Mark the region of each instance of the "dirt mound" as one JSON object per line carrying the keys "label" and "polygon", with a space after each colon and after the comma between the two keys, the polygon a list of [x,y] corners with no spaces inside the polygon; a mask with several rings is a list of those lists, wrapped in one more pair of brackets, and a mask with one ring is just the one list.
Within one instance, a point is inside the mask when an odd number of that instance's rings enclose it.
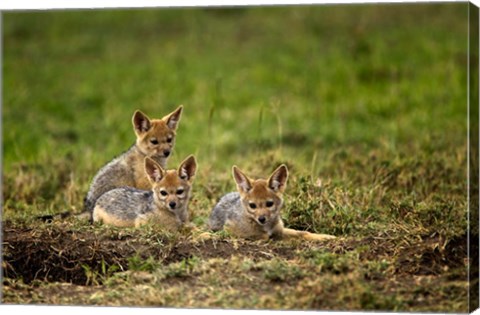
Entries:
{"label": "dirt mound", "polygon": [[88,282],[86,270],[102,274],[112,266],[116,266],[116,270],[121,271],[128,270],[131,257],[136,256],[145,259],[152,257],[157,261],[166,265],[196,256],[204,258],[212,258],[217,257],[228,258],[234,255],[248,256],[254,259],[270,259],[276,256],[280,256],[289,259],[293,257],[293,250],[289,247],[276,246],[272,247],[267,244],[247,243],[230,242],[226,240],[210,239],[198,242],[193,242],[187,238],[173,241],[167,237],[157,236],[155,242],[132,234],[117,234],[94,233],[90,230],[84,231],[72,230],[65,227],[53,225],[45,229],[36,229],[20,226],[13,226],[8,224],[3,224],[3,263],[2,267],[5,278],[21,278],[26,283],[30,283],[36,279],[49,282],[64,282],[83,285]]}
{"label": "dirt mound", "polygon": [[422,244],[414,244],[401,252],[397,261],[396,272],[415,275],[439,275],[449,269],[456,268],[463,266],[467,257],[467,234],[456,237],[446,241],[439,237],[425,238]]}
{"label": "dirt mound", "polygon": [[[280,257],[288,260],[294,258],[298,250],[306,249],[310,245],[300,243],[290,244],[286,242],[275,243],[267,242],[252,242],[230,239],[221,239],[217,238],[194,240],[187,236],[181,236],[174,238],[158,235],[147,237],[134,231],[130,232],[116,231],[106,233],[93,228],[79,229],[54,224],[38,228],[3,223],[3,273],[6,278],[22,279],[26,283],[30,283],[34,280],[71,283],[81,285],[88,284],[87,271],[104,275],[107,270],[124,271],[129,269],[132,257],[140,258],[140,262],[151,257],[161,264],[166,265],[194,257],[205,259],[214,258],[228,258],[237,255],[250,258],[255,261]],[[438,236],[427,238],[420,242],[398,244],[398,240],[368,237],[361,239],[341,239],[323,244],[315,244],[315,249],[328,251],[334,253],[344,253],[363,247],[369,248],[360,254],[360,260],[372,261],[379,260],[383,257],[396,257],[394,274],[405,275],[438,275],[449,269],[464,266],[467,255],[467,235],[445,241]]]}
{"label": "dirt mound", "polygon": [[85,284],[87,280],[85,269],[100,272],[102,264],[107,268],[115,264],[122,270],[128,267],[127,258],[148,248],[147,244],[132,239],[126,240],[116,240],[86,232],[75,232],[56,228],[48,229],[35,229],[23,227],[12,227],[6,226],[3,232],[3,271],[5,277],[14,278],[22,278],[25,283],[29,283],[35,279],[52,282],[68,282],[76,284]]}

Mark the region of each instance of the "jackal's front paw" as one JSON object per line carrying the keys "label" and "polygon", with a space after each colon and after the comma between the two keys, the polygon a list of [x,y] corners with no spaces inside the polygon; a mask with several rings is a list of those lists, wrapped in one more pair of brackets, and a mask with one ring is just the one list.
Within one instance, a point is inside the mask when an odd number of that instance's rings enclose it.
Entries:
{"label": "jackal's front paw", "polygon": [[200,234],[196,237],[200,240],[208,240],[212,238],[212,233],[208,232],[204,232]]}
{"label": "jackal's front paw", "polygon": [[200,230],[197,226],[190,222],[189,223],[183,224],[180,228],[179,230],[183,233],[192,233],[199,232]]}
{"label": "jackal's front paw", "polygon": [[324,234],[316,234],[312,233],[312,234],[306,236],[306,239],[321,241],[324,240],[329,240],[336,239],[336,236],[332,235]]}

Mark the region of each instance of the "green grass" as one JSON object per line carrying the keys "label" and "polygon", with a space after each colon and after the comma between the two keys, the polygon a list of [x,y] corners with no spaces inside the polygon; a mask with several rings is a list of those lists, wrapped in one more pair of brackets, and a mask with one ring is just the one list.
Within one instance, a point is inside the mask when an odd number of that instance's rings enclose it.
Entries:
{"label": "green grass", "polygon": [[[296,259],[277,256],[255,262],[243,254],[226,257],[188,256],[161,269],[155,260],[142,256],[132,256],[125,272],[106,265],[84,271],[90,275],[89,287],[70,285],[71,295],[55,296],[57,284],[41,282],[37,289],[10,278],[4,288],[4,302],[15,303],[30,301],[41,303],[117,305],[128,295],[125,305],[144,305],[202,307],[432,311],[467,311],[466,264],[448,264],[451,255],[462,258],[464,253],[444,249],[465,237],[467,222],[466,160],[467,146],[467,3],[445,4],[335,5],[273,7],[13,12],[3,13],[3,220],[48,230],[33,219],[35,215],[82,209],[83,199],[96,170],[134,143],[131,117],[137,108],[152,117],[161,117],[183,103],[185,108],[179,127],[176,147],[168,166],[175,167],[189,154],[195,154],[199,164],[191,209],[193,222],[203,229],[214,202],[234,186],[230,168],[235,164],[251,176],[266,176],[281,163],[286,163],[290,171],[283,216],[288,227],[342,236],[327,247],[300,248]],[[441,268],[430,274],[422,274],[429,255],[443,257]],[[91,231],[85,222],[71,227],[76,232]],[[214,277],[216,268],[224,268],[224,284]],[[108,228],[96,227],[100,234],[110,233]],[[236,243],[221,233],[215,237]],[[192,285],[197,291],[184,293]],[[403,282],[389,281],[404,276]],[[166,235],[173,243],[177,236]],[[292,243],[291,251],[301,244]]]}

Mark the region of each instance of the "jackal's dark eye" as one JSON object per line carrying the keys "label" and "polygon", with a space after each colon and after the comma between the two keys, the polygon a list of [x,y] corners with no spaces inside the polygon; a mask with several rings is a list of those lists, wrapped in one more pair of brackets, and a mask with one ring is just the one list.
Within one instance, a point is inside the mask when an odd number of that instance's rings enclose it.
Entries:
{"label": "jackal's dark eye", "polygon": [[165,190],[161,190],[160,193],[162,196],[167,196],[168,194]]}
{"label": "jackal's dark eye", "polygon": [[157,145],[159,143],[157,139],[153,138],[151,139],[150,140],[151,144]]}
{"label": "jackal's dark eye", "polygon": [[249,203],[249,207],[252,209],[255,209],[257,207],[255,203]]}
{"label": "jackal's dark eye", "polygon": [[271,207],[275,204],[274,203],[273,201],[267,201],[266,203],[266,207],[270,208]]}
{"label": "jackal's dark eye", "polygon": [[166,142],[167,140],[167,143],[171,143],[173,139],[174,138],[167,138]]}
{"label": "jackal's dark eye", "polygon": [[177,195],[179,195],[183,194],[184,190],[182,189],[178,189],[176,192]]}

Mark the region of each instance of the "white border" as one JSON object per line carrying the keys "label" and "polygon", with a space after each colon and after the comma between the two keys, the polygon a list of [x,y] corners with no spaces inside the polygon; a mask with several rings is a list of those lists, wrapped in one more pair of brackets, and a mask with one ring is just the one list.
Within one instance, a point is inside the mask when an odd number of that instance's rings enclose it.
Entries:
{"label": "white border", "polygon": [[[26,10],[65,9],[104,8],[117,8],[174,7],[211,6],[236,6],[269,5],[288,5],[311,4],[342,4],[365,3],[406,3],[429,2],[433,3],[438,2],[469,2],[464,0],[395,0],[391,1],[379,0],[326,0],[314,1],[302,0],[298,1],[292,0],[196,0],[136,0],[79,0],[62,1],[54,0],[40,0],[36,1],[28,0],[5,0],[0,3],[0,10]],[[479,6],[480,0],[471,0],[471,2]]]}

